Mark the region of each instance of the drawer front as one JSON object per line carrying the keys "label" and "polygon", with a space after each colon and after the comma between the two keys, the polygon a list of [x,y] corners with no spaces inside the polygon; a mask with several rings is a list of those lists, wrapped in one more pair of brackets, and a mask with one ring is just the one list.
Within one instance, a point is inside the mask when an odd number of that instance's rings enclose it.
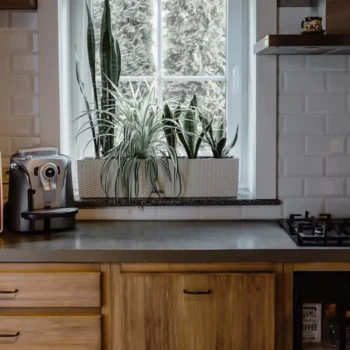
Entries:
{"label": "drawer front", "polygon": [[44,273],[20,272],[12,272],[10,273],[0,273],[0,308],[3,307],[100,307],[101,303],[100,290],[100,272],[94,272],[65,273],[55,272]]}
{"label": "drawer front", "polygon": [[57,315],[53,316],[38,316],[9,315],[5,316],[0,316],[0,350],[69,350],[101,350],[101,317],[97,315],[93,316],[84,315],[80,316],[61,316]]}

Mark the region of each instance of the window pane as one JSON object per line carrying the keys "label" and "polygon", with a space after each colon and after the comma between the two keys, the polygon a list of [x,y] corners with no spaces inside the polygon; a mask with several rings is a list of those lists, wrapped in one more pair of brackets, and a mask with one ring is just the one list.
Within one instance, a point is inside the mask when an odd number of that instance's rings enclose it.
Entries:
{"label": "window pane", "polygon": [[197,75],[225,75],[226,55],[226,0],[163,0],[163,22],[164,40],[163,44],[164,56],[163,64],[166,75],[199,76]]}
{"label": "window pane", "polygon": [[220,81],[198,82],[177,82],[164,82],[164,99],[171,99],[174,101],[189,104],[194,94],[197,94],[198,106],[207,110],[210,116],[216,118],[220,117],[225,118],[225,102],[226,100],[225,83]]}
{"label": "window pane", "polygon": [[[155,4],[154,0],[144,0],[140,1],[130,0],[111,0],[112,28],[114,38],[118,40],[120,46],[122,58],[122,68],[121,75],[143,76],[155,74],[154,39],[155,35],[154,20]],[[96,46],[98,75],[100,75],[100,60],[99,56],[100,34],[100,27],[102,14],[103,10],[104,0],[93,0],[94,22],[96,34]]]}

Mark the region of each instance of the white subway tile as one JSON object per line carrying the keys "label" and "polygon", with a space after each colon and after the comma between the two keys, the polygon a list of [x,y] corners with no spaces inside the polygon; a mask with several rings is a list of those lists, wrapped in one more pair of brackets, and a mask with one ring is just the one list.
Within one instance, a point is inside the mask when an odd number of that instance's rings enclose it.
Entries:
{"label": "white subway tile", "polygon": [[12,93],[21,94],[26,94],[30,93],[32,89],[31,78],[29,75],[17,74],[12,74],[10,80],[10,90]]}
{"label": "white subway tile", "polygon": [[35,94],[39,94],[40,88],[39,81],[39,77],[38,75],[34,75],[33,78],[33,84],[32,82],[33,88],[33,93]]}
{"label": "white subway tile", "polygon": [[38,52],[39,50],[38,37],[38,33],[34,33],[33,35],[32,33],[32,48],[31,46],[32,52]]}
{"label": "white subway tile", "polygon": [[18,72],[29,72],[38,73],[39,71],[39,60],[38,55],[30,54],[14,54],[12,57],[12,67],[13,71]]}
{"label": "white subway tile", "polygon": [[283,157],[279,157],[278,160],[278,175],[279,177],[284,176],[284,159]]}
{"label": "white subway tile", "polygon": [[306,109],[307,113],[327,113],[331,114],[332,113],[336,114],[347,113],[348,109],[348,98],[347,94],[343,93],[307,93],[306,96]]}
{"label": "white subway tile", "polygon": [[291,214],[304,214],[305,211],[309,211],[311,215],[317,216],[325,211],[325,199],[298,198],[293,199],[283,199],[283,217],[287,217]]}
{"label": "white subway tile", "polygon": [[201,206],[203,207],[199,207],[199,219],[202,220],[237,220],[241,219],[242,213],[242,207],[240,206]]}
{"label": "white subway tile", "polygon": [[82,209],[78,212],[77,218],[79,220],[106,220],[110,221],[121,220],[121,221],[128,220],[157,220],[157,207],[146,207],[142,209],[135,207],[119,207],[113,208],[111,207],[109,208]]}
{"label": "white subway tile", "polygon": [[324,115],[319,115],[313,114],[307,115],[303,114],[301,115],[286,115],[284,121],[284,133],[291,135],[304,135],[321,134],[325,134],[326,116]]}
{"label": "white subway tile", "polygon": [[346,191],[346,183],[345,178],[322,177],[324,178],[305,178],[305,197],[317,197],[338,196],[344,196]]}
{"label": "white subway tile", "polygon": [[288,177],[301,176],[301,177],[308,176],[322,176],[324,173],[324,158],[319,156],[311,156],[307,157],[284,157],[284,176]]}
{"label": "white subway tile", "polygon": [[38,136],[40,136],[40,117],[35,117],[33,118],[34,120],[33,135]]}
{"label": "white subway tile", "polygon": [[347,218],[349,217],[350,209],[350,198],[328,198],[330,199],[326,199],[326,212],[331,214],[335,217],[343,218]]}
{"label": "white subway tile", "polygon": [[344,115],[328,115],[327,118],[327,133],[330,134],[349,134],[350,132],[350,117],[349,113]]}
{"label": "white subway tile", "polygon": [[8,54],[4,54],[0,52],[0,75],[1,77],[6,76],[10,73],[10,66],[11,56]]}
{"label": "white subway tile", "polygon": [[242,219],[278,219],[282,217],[282,207],[281,205],[277,205],[275,206],[242,206]]}
{"label": "white subway tile", "polygon": [[194,206],[192,207],[158,207],[158,220],[195,220],[200,218],[200,212],[199,207]]}
{"label": "white subway tile", "polygon": [[284,80],[284,92],[322,92],[326,90],[326,77],[324,73],[308,72],[286,72]]}
{"label": "white subway tile", "polygon": [[278,24],[278,30],[279,34],[300,34],[301,28],[300,23],[303,18],[311,15],[311,8],[307,7],[279,7],[278,10],[279,21]]}
{"label": "white subway tile", "polygon": [[293,197],[301,197],[303,196],[304,180],[301,178],[279,178],[278,181],[278,198]]}
{"label": "white subway tile", "polygon": [[8,11],[0,11],[0,29],[8,28],[9,24],[8,17],[9,19],[9,15]]}
{"label": "white subway tile", "polygon": [[12,32],[9,31],[5,32],[0,32],[0,38],[1,52],[4,53],[9,53],[15,51],[23,51],[28,49],[28,36],[27,32]]}
{"label": "white subway tile", "polygon": [[343,55],[335,56],[336,55],[331,56],[321,55],[309,55],[311,56],[306,56],[306,69],[310,71],[319,71],[317,70],[326,71],[346,71],[348,67],[347,56]]}
{"label": "white subway tile", "polygon": [[306,155],[341,155],[345,153],[345,136],[317,135],[311,136],[306,136]]}
{"label": "white subway tile", "polygon": [[347,185],[346,183],[347,191],[347,196],[350,197],[350,177],[348,177],[347,180]]}
{"label": "white subway tile", "polygon": [[331,73],[327,73],[327,90],[333,92],[350,92],[350,73],[342,72],[335,72]]}
{"label": "white subway tile", "polygon": [[26,95],[16,95],[18,96],[13,96],[12,101],[12,114],[15,115],[39,115],[39,100],[38,96]]}
{"label": "white subway tile", "polygon": [[328,156],[330,157],[326,157],[326,175],[329,176],[349,176],[350,178],[350,157],[348,156]]}
{"label": "white subway tile", "polygon": [[285,73],[279,73],[278,76],[278,91],[284,91],[284,85],[285,77]]}
{"label": "white subway tile", "polygon": [[8,118],[0,118],[0,126],[1,124],[0,133],[0,137],[3,136],[29,136],[32,134],[33,130],[33,124],[34,122],[32,118],[28,117],[12,117]]}
{"label": "white subway tile", "polygon": [[297,156],[301,155],[305,155],[305,138],[304,136],[294,135],[279,135],[278,140],[278,155],[281,156],[288,156],[293,155]]}
{"label": "white subway tile", "polygon": [[11,140],[11,151],[12,153],[16,153],[18,149],[22,148],[35,147],[36,147],[40,146],[40,138],[38,137],[12,137]]}
{"label": "white subway tile", "polygon": [[305,56],[301,55],[282,55],[280,56],[279,57],[279,71],[301,71],[305,70]]}
{"label": "white subway tile", "polygon": [[304,94],[279,93],[279,114],[285,114],[304,113],[305,111],[305,98]]}
{"label": "white subway tile", "polygon": [[284,133],[284,122],[285,116],[283,115],[279,115],[278,118],[278,135],[283,135]]}
{"label": "white subway tile", "polygon": [[16,29],[20,29],[20,30],[24,29],[29,30],[37,30],[38,28],[38,17],[37,12],[27,12],[13,11],[15,12],[11,12],[11,28]]}
{"label": "white subway tile", "polygon": [[2,157],[7,157],[11,156],[11,139],[8,137],[0,137],[0,151],[2,155]]}
{"label": "white subway tile", "polygon": [[10,115],[10,98],[8,94],[6,93],[0,95],[0,117],[6,117]]}

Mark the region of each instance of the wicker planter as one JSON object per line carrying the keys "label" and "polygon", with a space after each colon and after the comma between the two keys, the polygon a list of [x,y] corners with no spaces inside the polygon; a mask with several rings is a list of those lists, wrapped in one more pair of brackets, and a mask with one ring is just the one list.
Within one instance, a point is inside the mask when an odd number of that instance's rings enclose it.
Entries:
{"label": "wicker planter", "polygon": [[[175,184],[169,180],[161,166],[159,166],[159,174],[158,189],[164,197],[184,197],[188,198],[209,197],[236,197],[238,190],[239,158],[226,158],[222,159],[204,158],[194,159],[180,158],[179,162],[181,182],[181,188],[179,180]],[[101,185],[100,175],[104,160],[94,159],[85,159],[83,160],[78,160],[78,172],[79,192],[81,198],[105,198],[106,195]],[[139,198],[147,198],[151,192],[152,188],[148,181],[146,181],[144,168],[141,164],[139,175]],[[115,177],[110,176],[110,181],[107,185],[107,191],[108,197],[115,198]],[[126,191],[120,186],[118,188],[118,197],[127,197]],[[111,173],[117,174],[117,161]],[[151,196],[158,196],[155,193]]]}

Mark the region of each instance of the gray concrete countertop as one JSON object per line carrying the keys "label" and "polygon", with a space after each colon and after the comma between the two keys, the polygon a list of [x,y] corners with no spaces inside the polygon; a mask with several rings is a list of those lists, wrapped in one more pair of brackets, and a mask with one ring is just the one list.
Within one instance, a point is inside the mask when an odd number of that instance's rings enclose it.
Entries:
{"label": "gray concrete countertop", "polygon": [[211,221],[191,222],[118,222],[93,221],[91,222],[78,222],[77,229],[58,233],[42,234],[16,234],[5,231],[0,236],[0,262],[118,262],[139,263],[143,262],[194,263],[219,262],[312,262],[316,261],[335,262],[350,262],[350,248],[309,248],[297,247],[288,235],[274,221],[218,222]]}

